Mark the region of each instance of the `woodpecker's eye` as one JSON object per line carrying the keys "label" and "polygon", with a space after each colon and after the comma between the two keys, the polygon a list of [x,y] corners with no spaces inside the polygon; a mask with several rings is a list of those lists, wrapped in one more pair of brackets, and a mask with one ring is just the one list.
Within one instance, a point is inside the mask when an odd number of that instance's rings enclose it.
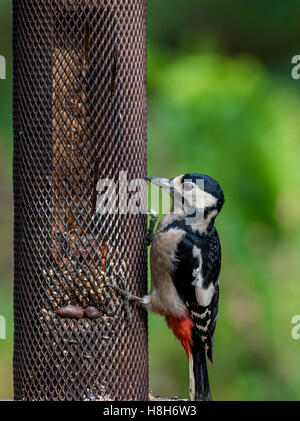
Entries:
{"label": "woodpecker's eye", "polygon": [[194,188],[194,184],[189,182],[185,182],[184,184],[184,188],[183,186],[185,192],[188,192],[193,190]]}

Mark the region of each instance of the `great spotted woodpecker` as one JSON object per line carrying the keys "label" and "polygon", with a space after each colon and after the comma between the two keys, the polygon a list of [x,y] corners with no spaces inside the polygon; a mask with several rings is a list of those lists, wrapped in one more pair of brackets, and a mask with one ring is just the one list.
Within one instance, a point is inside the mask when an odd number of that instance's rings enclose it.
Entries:
{"label": "great spotted woodpecker", "polygon": [[150,177],[145,178],[164,189],[168,189],[173,199],[173,209],[159,221],[152,243],[150,255],[151,269],[151,289],[149,294],[143,298],[143,304],[148,310],[161,315],[165,317],[168,327],[172,329],[175,335],[181,342],[189,359],[190,379],[190,394],[191,400],[211,400],[206,361],[206,356],[213,363],[213,340],[218,311],[219,291],[219,276],[221,265],[221,249],[218,235],[214,223],[216,217],[221,210],[224,203],[224,194],[218,182],[209,176],[200,174],[186,174],[170,179],[165,179]]}
{"label": "great spotted woodpecker", "polygon": [[[190,400],[211,400],[206,360],[206,356],[213,363],[213,343],[218,311],[219,293],[219,276],[221,265],[221,249],[218,234],[214,226],[215,218],[220,212],[224,203],[224,194],[218,182],[209,176],[201,174],[185,174],[171,179],[151,177],[146,177],[147,180],[169,191],[173,200],[172,210],[160,220],[154,235],[148,233],[147,241],[152,241],[150,254],[151,270],[151,289],[148,295],[141,299],[119,289],[120,293],[128,300],[138,300],[147,310],[164,316],[167,324],[184,347],[189,360],[190,380]],[[154,214],[150,226],[154,229],[156,218]]]}

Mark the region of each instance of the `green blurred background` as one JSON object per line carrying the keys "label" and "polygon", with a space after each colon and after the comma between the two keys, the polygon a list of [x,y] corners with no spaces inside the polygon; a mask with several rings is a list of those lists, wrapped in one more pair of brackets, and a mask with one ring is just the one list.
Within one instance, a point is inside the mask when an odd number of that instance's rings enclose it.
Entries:
{"label": "green blurred background", "polygon": [[[300,208],[300,83],[291,79],[291,57],[300,53],[300,3],[296,0],[277,1],[259,0],[246,1],[222,0],[148,0],[148,81],[149,103],[148,158],[150,175],[172,176],[187,172],[204,172],[218,179],[224,190],[227,200],[217,224],[223,247],[223,264],[221,276],[221,303],[215,339],[215,363],[210,369],[211,388],[215,400],[300,400],[300,342],[291,338],[291,316],[300,313],[299,287],[300,263]],[[0,54],[7,58],[7,81],[0,81],[0,312],[7,320],[7,341],[0,340],[0,399],[12,398],[12,226],[13,208],[12,198],[11,39],[11,0],[0,0]],[[187,398],[188,384],[188,369],[185,354],[160,317],[151,315],[149,332],[151,388],[154,393],[163,396],[178,395]]]}

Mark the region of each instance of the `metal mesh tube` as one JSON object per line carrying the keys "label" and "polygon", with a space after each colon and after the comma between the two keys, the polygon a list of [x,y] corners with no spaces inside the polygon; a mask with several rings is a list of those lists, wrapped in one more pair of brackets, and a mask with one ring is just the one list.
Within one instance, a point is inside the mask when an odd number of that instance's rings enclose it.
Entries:
{"label": "metal mesh tube", "polygon": [[[117,284],[119,277],[125,280],[127,289],[137,295],[144,295],[147,287],[147,257],[145,240],[146,216],[139,214],[100,214],[96,212],[98,179],[107,178],[117,181],[121,171],[127,171],[128,180],[142,179],[146,172],[146,0],[13,0],[14,105],[14,181],[15,209],[14,252],[15,256],[14,297],[15,329],[14,362],[14,387],[16,400],[93,400],[102,398],[116,400],[144,400],[148,395],[147,319],[145,312],[137,306],[132,306],[133,322],[128,328],[122,299],[115,291],[104,287],[105,279]],[[56,310],[67,305],[98,308],[102,317],[73,319],[58,316]]]}

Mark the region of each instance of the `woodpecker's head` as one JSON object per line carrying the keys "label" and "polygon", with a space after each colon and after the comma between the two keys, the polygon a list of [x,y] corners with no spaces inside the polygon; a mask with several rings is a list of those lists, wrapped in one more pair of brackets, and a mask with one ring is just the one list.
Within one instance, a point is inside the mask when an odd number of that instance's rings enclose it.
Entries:
{"label": "woodpecker's head", "polygon": [[225,200],[223,192],[218,182],[208,175],[191,173],[188,173],[172,178],[144,177],[149,181],[168,191],[173,199],[173,207],[175,214],[179,208],[183,210],[183,215],[191,217],[198,212],[201,212],[204,219],[214,220],[217,215],[221,210]]}

